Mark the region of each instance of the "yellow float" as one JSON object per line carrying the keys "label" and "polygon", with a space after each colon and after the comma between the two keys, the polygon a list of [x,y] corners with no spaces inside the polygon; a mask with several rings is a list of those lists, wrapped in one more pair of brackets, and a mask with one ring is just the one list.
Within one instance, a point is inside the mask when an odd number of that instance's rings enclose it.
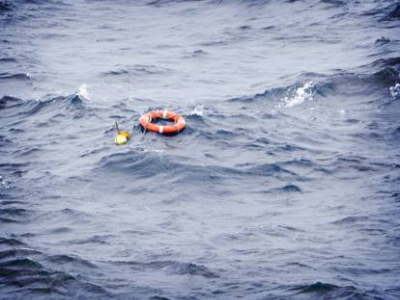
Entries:
{"label": "yellow float", "polygon": [[130,139],[132,135],[129,132],[125,131],[121,131],[120,132],[119,127],[117,122],[115,122],[115,126],[117,130],[117,135],[114,139],[115,144],[117,145],[121,145],[126,144],[129,139]]}

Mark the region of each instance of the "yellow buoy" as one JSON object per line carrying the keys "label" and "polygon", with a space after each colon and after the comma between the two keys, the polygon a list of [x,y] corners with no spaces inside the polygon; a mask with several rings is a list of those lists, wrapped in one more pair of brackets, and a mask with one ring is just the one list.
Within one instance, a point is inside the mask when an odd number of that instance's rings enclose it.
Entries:
{"label": "yellow buoy", "polygon": [[127,139],[128,139],[132,136],[129,132],[123,131],[118,131],[118,135],[122,135],[123,136]]}
{"label": "yellow buoy", "polygon": [[118,126],[117,122],[115,123],[117,131],[117,135],[114,139],[115,144],[118,145],[122,145],[126,143],[132,135],[129,132],[125,131],[120,131]]}
{"label": "yellow buoy", "polygon": [[118,134],[115,138],[114,140],[115,144],[119,145],[123,145],[124,144],[129,140],[123,135]]}

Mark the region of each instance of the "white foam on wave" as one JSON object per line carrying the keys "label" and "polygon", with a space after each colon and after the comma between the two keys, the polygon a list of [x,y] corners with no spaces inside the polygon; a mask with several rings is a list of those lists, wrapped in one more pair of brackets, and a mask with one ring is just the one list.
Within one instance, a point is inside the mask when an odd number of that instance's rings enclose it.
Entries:
{"label": "white foam on wave", "polygon": [[192,111],[191,113],[190,111],[190,115],[194,115],[203,116],[203,113],[204,105],[199,105],[195,107]]}
{"label": "white foam on wave", "polygon": [[390,92],[392,97],[396,99],[399,98],[400,98],[400,83],[396,83],[395,86],[389,88]]}
{"label": "white foam on wave", "polygon": [[162,149],[152,149],[148,147],[144,146],[143,145],[140,149],[140,151],[146,153],[148,152],[153,153],[162,154],[166,153],[166,150]]}
{"label": "white foam on wave", "polygon": [[8,181],[4,179],[4,177],[0,175],[0,187],[7,187],[8,183],[9,183]]}
{"label": "white foam on wave", "polygon": [[297,88],[294,93],[289,93],[292,95],[288,95],[283,98],[281,106],[286,107],[293,107],[303,103],[305,101],[310,101],[314,99],[315,94],[314,87],[314,82],[310,81],[304,84],[304,85]]}
{"label": "white foam on wave", "polygon": [[82,84],[79,88],[77,94],[79,96],[85,98],[85,99],[90,100],[90,98],[89,94],[87,90],[87,86],[86,84]]}

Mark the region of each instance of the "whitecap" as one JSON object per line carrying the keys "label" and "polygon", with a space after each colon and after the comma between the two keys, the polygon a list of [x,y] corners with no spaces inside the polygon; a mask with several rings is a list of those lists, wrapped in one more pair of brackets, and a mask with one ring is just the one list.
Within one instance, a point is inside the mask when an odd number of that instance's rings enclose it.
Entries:
{"label": "whitecap", "polygon": [[396,85],[394,86],[389,88],[391,96],[395,99],[400,98],[400,83],[396,83]]}
{"label": "whitecap", "polygon": [[90,98],[89,94],[87,90],[87,86],[88,85],[84,84],[80,86],[78,91],[77,95],[84,98],[88,100],[90,100]]}
{"label": "whitecap", "polygon": [[284,97],[282,101],[282,105],[280,106],[287,107],[293,107],[298,105],[304,102],[305,101],[310,101],[314,99],[315,93],[315,88],[314,83],[311,81],[304,84],[304,85],[297,88],[294,93],[290,92],[287,93],[291,95],[288,95]]}
{"label": "whitecap", "polygon": [[194,115],[203,116],[203,113],[204,105],[199,105],[197,106],[191,111],[189,115]]}

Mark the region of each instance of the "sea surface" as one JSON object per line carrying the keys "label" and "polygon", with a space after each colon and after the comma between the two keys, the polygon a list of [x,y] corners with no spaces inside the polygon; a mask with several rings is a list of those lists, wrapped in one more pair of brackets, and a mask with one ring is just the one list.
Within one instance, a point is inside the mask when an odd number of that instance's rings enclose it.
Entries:
{"label": "sea surface", "polygon": [[[251,300],[322,299],[399,300],[400,293],[400,2],[387,0],[203,0],[0,0],[0,300],[46,299],[223,300],[240,299]],[[187,128],[179,135],[167,136],[141,130],[138,120],[142,114],[155,109],[173,110],[187,120]],[[115,122],[134,135],[125,146],[114,145]]]}

